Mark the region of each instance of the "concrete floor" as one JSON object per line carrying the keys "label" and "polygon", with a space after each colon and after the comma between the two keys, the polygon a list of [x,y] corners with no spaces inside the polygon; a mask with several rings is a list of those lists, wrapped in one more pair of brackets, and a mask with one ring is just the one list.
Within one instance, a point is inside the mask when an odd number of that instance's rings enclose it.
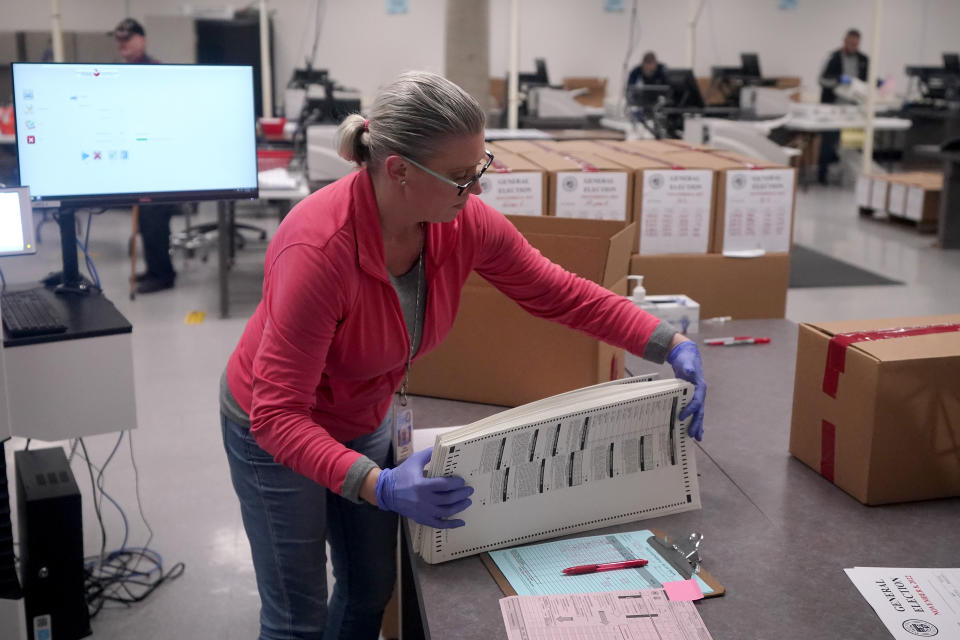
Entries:
{"label": "concrete floor", "polygon": [[[130,301],[127,294],[129,214],[109,211],[94,218],[90,247],[107,294],[134,325],[134,355],[139,426],[132,434],[144,512],[155,533],[149,545],[163,556],[166,570],[179,561],[187,565],[182,577],[159,588],[148,600],[129,609],[110,607],[93,619],[94,639],[167,638],[249,639],[257,635],[259,605],[250,558],[221,443],[217,401],[217,379],[258,299],[264,244],[253,241],[240,255],[232,277],[233,306],[231,319],[218,318],[215,254],[209,262],[176,256],[177,288]],[[799,195],[794,241],[906,284],[898,286],[790,290],[786,315],[796,321],[930,314],[957,312],[960,295],[960,251],[943,251],[933,247],[934,236],[916,234],[911,229],[857,216],[852,190],[813,187]],[[129,545],[145,544],[149,533],[138,515],[133,468],[126,439],[105,472],[105,488],[123,508],[129,521]],[[38,257],[0,259],[8,282],[29,282],[58,267],[59,251],[56,227],[44,226],[44,240]],[[87,555],[99,553],[100,533],[90,503],[90,489],[83,463],[77,458],[72,467],[85,495],[84,536]],[[444,401],[419,398],[413,400],[419,427],[444,426]],[[108,550],[119,547],[125,527],[118,511],[105,502],[104,511]],[[117,440],[117,435],[102,435],[85,439],[94,463],[103,464]],[[184,323],[190,311],[207,312],[202,324]],[[8,461],[26,442],[16,438],[8,446]],[[272,231],[276,224],[270,217],[250,221]],[[213,206],[203,205],[200,219],[213,219]],[[476,406],[477,419],[492,412],[494,408]],[[184,223],[179,217],[172,222],[176,232]]]}

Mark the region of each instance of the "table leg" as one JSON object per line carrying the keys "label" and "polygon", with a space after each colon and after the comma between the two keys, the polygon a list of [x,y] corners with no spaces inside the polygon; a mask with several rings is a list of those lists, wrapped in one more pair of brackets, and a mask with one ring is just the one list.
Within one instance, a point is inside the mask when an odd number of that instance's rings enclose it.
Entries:
{"label": "table leg", "polygon": [[408,533],[407,523],[401,517],[400,528],[401,532],[400,539],[400,624],[402,640],[429,640],[429,633],[424,627],[419,591],[417,587],[413,564],[414,553]]}
{"label": "table leg", "polygon": [[801,145],[798,170],[799,174],[798,178],[802,191],[806,192],[808,189],[808,179],[807,170],[808,164],[806,156],[809,149],[812,148],[815,133],[807,132],[803,132],[800,137]]}
{"label": "table leg", "polygon": [[231,247],[231,240],[233,232],[232,226],[229,221],[227,202],[218,200],[217,205],[218,269],[220,317],[225,319],[229,314],[229,299],[228,276]]}
{"label": "table leg", "polygon": [[941,249],[955,249],[960,248],[960,159],[944,162],[943,186],[941,194],[938,230],[939,245]]}

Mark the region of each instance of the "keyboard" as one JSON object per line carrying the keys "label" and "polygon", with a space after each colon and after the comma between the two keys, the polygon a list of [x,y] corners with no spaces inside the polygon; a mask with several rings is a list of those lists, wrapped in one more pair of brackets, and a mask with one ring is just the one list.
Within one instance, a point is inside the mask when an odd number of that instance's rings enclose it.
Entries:
{"label": "keyboard", "polygon": [[15,292],[3,293],[0,299],[0,309],[4,326],[11,337],[23,337],[61,333],[66,331],[67,327],[52,304],[35,290],[27,290]]}

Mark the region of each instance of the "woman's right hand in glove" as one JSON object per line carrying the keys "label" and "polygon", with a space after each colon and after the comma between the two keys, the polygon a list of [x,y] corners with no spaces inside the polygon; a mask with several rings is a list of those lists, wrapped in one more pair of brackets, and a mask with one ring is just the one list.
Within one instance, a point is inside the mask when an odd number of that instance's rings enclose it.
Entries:
{"label": "woman's right hand in glove", "polygon": [[433,449],[425,449],[413,454],[396,468],[380,470],[375,489],[378,507],[383,510],[392,511],[409,518],[420,524],[440,529],[464,526],[465,522],[459,519],[447,519],[470,506],[472,502],[468,498],[474,491],[472,487],[467,486],[461,477],[440,477],[432,478],[424,476],[424,469],[431,459]]}

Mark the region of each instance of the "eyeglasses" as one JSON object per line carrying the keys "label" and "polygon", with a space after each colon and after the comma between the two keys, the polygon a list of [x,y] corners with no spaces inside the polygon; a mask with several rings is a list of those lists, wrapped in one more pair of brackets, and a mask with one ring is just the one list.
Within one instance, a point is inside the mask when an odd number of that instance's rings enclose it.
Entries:
{"label": "eyeglasses", "polygon": [[478,163],[479,170],[470,180],[463,184],[459,184],[454,181],[405,156],[401,155],[400,157],[425,172],[437,178],[445,183],[458,189],[458,196],[468,190],[481,178],[492,163],[494,159],[494,155],[488,151],[484,150],[487,157],[486,162]]}

